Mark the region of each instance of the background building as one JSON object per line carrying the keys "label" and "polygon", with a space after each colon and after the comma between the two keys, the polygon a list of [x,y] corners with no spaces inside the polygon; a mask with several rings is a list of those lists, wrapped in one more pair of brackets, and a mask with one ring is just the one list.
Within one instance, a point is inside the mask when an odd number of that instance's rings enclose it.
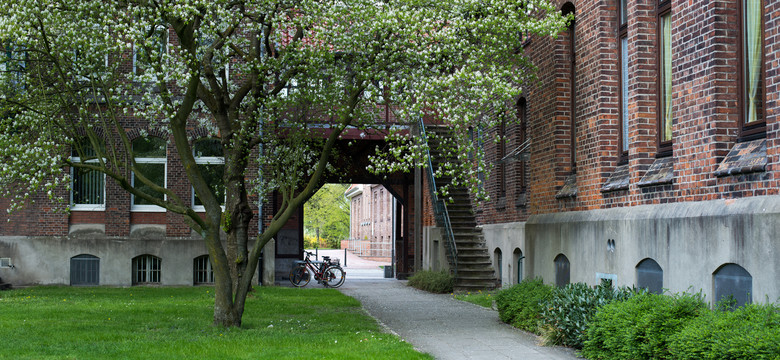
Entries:
{"label": "background building", "polygon": [[393,233],[393,213],[396,199],[380,184],[352,184],[345,193],[351,204],[350,211],[350,238],[342,243],[342,247],[354,252],[360,256],[382,261],[390,261],[392,255]]}

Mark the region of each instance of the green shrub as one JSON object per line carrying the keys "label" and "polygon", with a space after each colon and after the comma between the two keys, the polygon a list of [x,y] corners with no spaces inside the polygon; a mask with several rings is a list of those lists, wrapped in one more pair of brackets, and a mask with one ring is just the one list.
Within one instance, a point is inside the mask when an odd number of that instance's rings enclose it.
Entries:
{"label": "green shrub", "polygon": [[700,317],[689,322],[677,333],[673,335],[669,341],[670,357],[683,360],[690,359],[780,359],[780,307],[776,304],[760,305],[750,304],[732,311],[709,311]]}
{"label": "green shrub", "polygon": [[563,345],[578,348],[582,348],[585,332],[589,322],[595,314],[598,308],[613,301],[619,301],[627,299],[635,294],[635,290],[630,288],[613,289],[609,282],[604,281],[599,285],[592,288],[583,283],[569,284],[562,288],[555,288],[548,301],[543,304],[541,332],[543,343],[547,345]]}
{"label": "green shrub", "polygon": [[538,334],[538,324],[542,307],[542,302],[548,299],[554,288],[544,284],[541,278],[535,279],[527,279],[509,288],[500,291],[496,297],[496,303],[498,310],[500,319],[504,322],[518,328]]}
{"label": "green shrub", "polygon": [[341,241],[337,239],[327,238],[320,238],[318,243],[317,237],[309,234],[304,234],[304,249],[313,249],[317,248],[324,249],[340,249]]}
{"label": "green shrub", "polygon": [[409,285],[419,289],[434,293],[450,293],[453,291],[454,279],[447,271],[437,271],[423,270],[417,272],[409,278]]}
{"label": "green shrub", "polygon": [[676,358],[669,354],[668,346],[671,336],[679,331],[689,321],[708,311],[701,294],[679,294],[671,296],[653,294],[642,292],[625,301],[610,303],[599,309],[589,324],[582,353],[585,357],[593,359],[663,359]]}

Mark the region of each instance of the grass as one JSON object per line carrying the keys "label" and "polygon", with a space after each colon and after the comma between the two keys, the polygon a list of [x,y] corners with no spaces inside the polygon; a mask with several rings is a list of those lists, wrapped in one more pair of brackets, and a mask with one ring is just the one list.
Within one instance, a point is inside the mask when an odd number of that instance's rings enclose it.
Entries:
{"label": "grass", "polygon": [[0,292],[0,338],[3,344],[0,358],[17,359],[193,359],[290,359],[313,358],[354,359],[431,359],[395,336],[382,332],[375,320],[365,315],[358,301],[331,289],[260,288],[247,299],[242,329],[227,329],[213,326],[213,287],[159,288],[136,287],[119,288],[35,287]]}
{"label": "grass", "polygon": [[464,294],[455,294],[453,295],[455,299],[463,301],[468,302],[488,308],[492,308],[495,297],[495,292],[491,291],[487,292],[484,292],[480,290],[480,291],[473,293],[469,292]]}

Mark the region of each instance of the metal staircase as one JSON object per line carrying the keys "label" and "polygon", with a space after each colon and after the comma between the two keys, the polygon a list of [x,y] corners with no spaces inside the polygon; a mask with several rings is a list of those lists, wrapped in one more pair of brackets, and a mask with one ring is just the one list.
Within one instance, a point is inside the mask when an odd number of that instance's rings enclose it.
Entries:
{"label": "metal staircase", "polygon": [[440,145],[441,141],[450,137],[450,131],[447,127],[439,126],[424,126],[421,120],[420,125],[422,137],[428,144],[429,149],[427,170],[429,187],[437,226],[443,229],[444,242],[448,253],[447,257],[455,279],[454,291],[459,292],[494,289],[497,285],[495,271],[481,229],[476,227],[476,219],[474,215],[468,188],[463,185],[449,187],[447,199],[440,199],[437,193],[437,189],[450,182],[451,178],[445,177],[435,177],[434,172],[440,163],[458,161],[455,157],[447,156]]}

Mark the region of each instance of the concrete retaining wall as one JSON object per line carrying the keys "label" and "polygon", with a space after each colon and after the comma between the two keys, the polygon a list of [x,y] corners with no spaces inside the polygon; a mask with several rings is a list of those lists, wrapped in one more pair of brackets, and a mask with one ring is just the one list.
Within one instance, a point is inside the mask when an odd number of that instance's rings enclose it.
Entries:
{"label": "concrete retaining wall", "polygon": [[[553,261],[558,254],[564,254],[570,262],[570,281],[596,285],[601,277],[612,278],[617,285],[635,285],[637,264],[648,257],[654,259],[663,270],[663,287],[673,292],[702,291],[708,301],[713,301],[713,273],[725,264],[734,263],[748,271],[752,277],[752,298],[754,302],[773,302],[780,298],[780,196],[764,196],[742,199],[651,205],[531,216],[527,222],[492,224],[482,227],[488,249],[497,265],[496,248],[501,252],[501,276],[503,286],[518,282],[518,260],[522,255],[522,278],[540,276],[548,283],[555,284],[555,265]],[[433,235],[426,241],[433,242]]]}
{"label": "concrete retaining wall", "polygon": [[138,255],[149,254],[161,258],[161,274],[160,285],[186,286],[194,283],[193,261],[196,257],[208,254],[204,242],[195,236],[191,238],[166,238],[163,232],[157,233],[153,231],[135,232],[129,237],[106,237],[102,232],[88,231],[76,231],[65,237],[34,237],[12,236],[0,237],[0,258],[11,258],[13,268],[0,268],[0,277],[6,282],[16,285],[70,285],[70,258],[82,254],[90,254],[100,258],[99,285],[128,286],[132,285],[132,259]]}

